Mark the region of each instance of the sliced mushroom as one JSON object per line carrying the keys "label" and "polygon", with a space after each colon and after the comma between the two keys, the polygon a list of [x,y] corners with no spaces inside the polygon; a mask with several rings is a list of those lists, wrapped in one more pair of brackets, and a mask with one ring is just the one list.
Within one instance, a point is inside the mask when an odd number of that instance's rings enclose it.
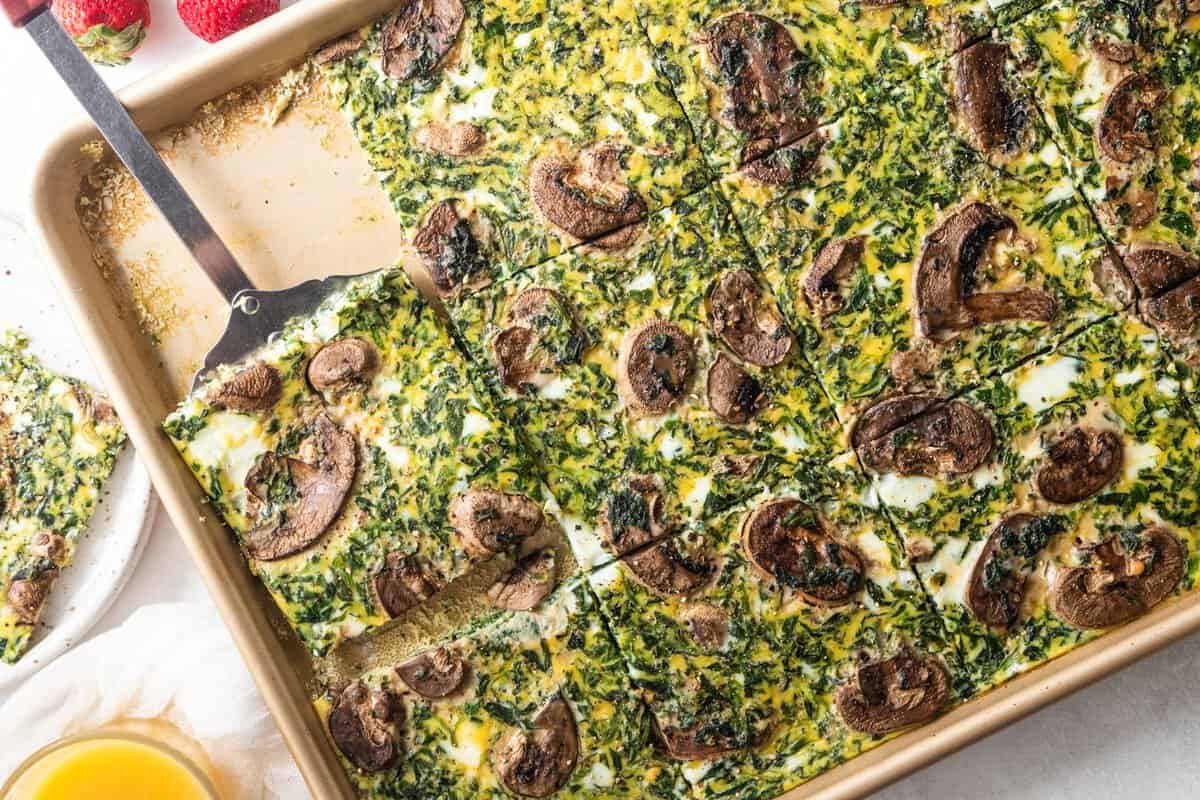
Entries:
{"label": "sliced mushroom", "polygon": [[215,408],[244,412],[251,412],[267,410],[274,406],[282,396],[282,380],[276,369],[262,362],[258,362],[237,372],[210,393],[209,400]]}
{"label": "sliced mushroom", "polygon": [[1142,14],[1131,3],[1117,2],[1089,6],[1087,14],[1081,17],[1081,23],[1088,28],[1082,37],[1077,30],[1072,32],[1073,38],[1083,38],[1093,51],[1109,62],[1124,65],[1134,60],[1148,42],[1150,31],[1143,21]]}
{"label": "sliced mushroom", "polygon": [[945,668],[935,656],[921,654],[907,648],[890,658],[866,664],[859,668],[854,679],[841,685],[835,693],[835,704],[845,724],[855,731],[873,735],[882,735],[931,719],[946,705],[950,696],[950,680]]}
{"label": "sliced mushroom", "polygon": [[694,347],[691,337],[677,325],[656,319],[627,333],[620,349],[618,364],[618,389],[630,411],[638,416],[651,416],[664,414],[686,394],[694,369]]}
{"label": "sliced mushroom", "polygon": [[795,499],[775,498],[762,503],[743,522],[741,533],[743,547],[750,561],[764,576],[800,593],[805,600],[819,606],[839,606],[850,602],[863,586],[866,571],[862,558],[854,548],[834,539],[818,512],[811,507]]}
{"label": "sliced mushroom", "polygon": [[353,481],[357,465],[356,445],[352,435],[338,427],[326,413],[320,413],[315,417],[295,456],[278,456],[271,450],[260,456],[246,476],[245,485],[249,493],[247,509],[251,518],[258,520],[245,536],[243,544],[248,555],[257,560],[272,561],[298,553],[315,544],[339,515]]}
{"label": "sliced mushroom", "polygon": [[1150,300],[1142,301],[1140,306],[1142,315],[1173,347],[1178,357],[1190,364],[1200,364],[1200,275]]}
{"label": "sliced mushroom", "polygon": [[1177,587],[1186,570],[1186,555],[1182,542],[1163,526],[1151,526],[1139,532],[1108,539],[1091,549],[1086,564],[1060,572],[1051,591],[1052,608],[1058,617],[1076,628],[1087,629],[1105,628],[1126,622],[1142,614],[1164,599]]}
{"label": "sliced mushroom", "polygon": [[34,575],[12,581],[7,592],[7,602],[19,622],[29,625],[37,624],[45,603],[58,576],[58,569],[51,568]]}
{"label": "sliced mushroom", "polygon": [[889,361],[889,372],[892,378],[899,387],[906,387],[914,385],[931,376],[937,363],[937,355],[928,345],[928,340],[918,339],[913,342],[911,349],[894,352]]}
{"label": "sliced mushroom", "polygon": [[654,476],[642,475],[628,479],[607,497],[601,513],[601,532],[606,546],[617,556],[623,556],[639,547],[667,536],[671,530],[671,525],[664,517],[664,505],[661,482]]}
{"label": "sliced mushroom", "polygon": [[[786,187],[798,186],[810,178],[816,169],[826,138],[818,132],[786,146],[773,149],[763,155],[751,157],[748,152],[743,152],[742,165],[739,172],[753,181],[769,186]],[[761,140],[770,146],[770,140]]]}
{"label": "sliced mushroom", "polygon": [[846,281],[862,261],[865,252],[866,236],[856,236],[830,241],[821,249],[804,281],[804,292],[809,305],[819,318],[824,318],[842,309],[844,303],[842,292]]}
{"label": "sliced mushroom", "polygon": [[412,243],[438,293],[444,297],[452,296],[463,288],[473,286],[486,279],[488,272],[488,261],[480,241],[468,220],[459,216],[454,200],[444,200],[435,205],[422,226],[414,235]]}
{"label": "sliced mushroom", "polygon": [[974,280],[981,262],[987,258],[991,244],[999,236],[1011,236],[1016,229],[1015,221],[986,204],[972,202],[954,211],[928,236],[915,275],[915,305],[919,330],[923,336],[936,339],[981,323],[1020,319],[1049,322],[1057,312],[1057,303],[1053,297],[1038,289],[1026,288],[1007,293],[974,293]]}
{"label": "sliced mushroom", "polygon": [[574,157],[558,153],[546,154],[533,162],[530,177],[530,193],[538,209],[547,220],[576,239],[605,250],[614,251],[628,247],[637,237],[648,213],[647,205],[638,193],[620,181],[618,151],[610,146],[600,145]]}
{"label": "sliced mushroom", "polygon": [[462,0],[413,0],[403,5],[399,12],[384,28],[381,35],[382,55],[382,69],[385,75],[401,80],[429,77],[438,69],[454,45],[464,20],[465,12]]}
{"label": "sliced mushroom", "polygon": [[1123,466],[1124,450],[1120,435],[1110,430],[1099,431],[1076,427],[1067,431],[1054,442],[1048,450],[1049,462],[1036,473],[1035,482],[1039,493],[1050,502],[1061,504],[1077,503],[1095,494],[1119,475]]}
{"label": "sliced mushroom", "polygon": [[851,433],[851,441],[866,467],[877,472],[932,477],[951,477],[969,473],[985,462],[993,447],[992,426],[984,415],[960,400],[947,400],[928,394],[907,394],[885,399],[868,408],[857,421]]}
{"label": "sliced mushroom", "polygon": [[1179,285],[1190,278],[1200,275],[1200,259],[1174,247],[1157,243],[1135,243],[1129,249],[1124,258],[1124,262],[1129,274],[1142,297],[1152,298]]}
{"label": "sliced mushroom", "polygon": [[445,581],[430,568],[423,568],[412,559],[400,553],[391,553],[386,557],[384,567],[374,576],[373,583],[380,604],[390,618],[398,617],[432,597],[444,588]]}
{"label": "sliced mushroom", "polygon": [[332,739],[340,751],[358,768],[367,772],[381,772],[395,765],[400,758],[399,729],[404,723],[404,708],[386,689],[372,689],[360,681],[354,681],[335,697],[328,719],[328,726]]}
{"label": "sliced mushroom", "polygon": [[1097,143],[1104,154],[1114,161],[1125,164],[1131,163],[1154,149],[1157,137],[1156,113],[1167,98],[1167,92],[1158,79],[1148,75],[1134,73],[1124,78],[1109,93],[1096,128]]}
{"label": "sliced mushroom", "polygon": [[514,728],[504,733],[492,748],[490,759],[493,768],[503,784],[508,790],[519,796],[540,798],[552,795],[566,785],[575,769],[579,754],[579,744],[577,728],[573,713],[566,699],[561,694],[556,696],[534,717],[531,729]]}
{"label": "sliced mushroom", "polygon": [[698,722],[686,728],[663,724],[653,715],[652,721],[655,738],[667,756],[676,761],[698,761],[712,760],[723,755],[745,749],[753,743],[741,740],[730,733],[728,726],[722,723]]}
{"label": "sliced mushroom", "polygon": [[674,540],[667,540],[623,557],[622,561],[636,578],[654,593],[663,597],[686,597],[695,595],[709,584],[715,572],[715,566],[706,559],[686,556],[680,552]]}
{"label": "sliced mushroom", "polygon": [[486,142],[485,133],[479,126],[463,121],[447,124],[432,122],[417,129],[414,134],[414,140],[418,146],[430,151],[457,158],[461,158],[472,155],[482,149]]}
{"label": "sliced mushroom", "polygon": [[756,281],[747,271],[739,269],[722,275],[710,293],[708,300],[708,312],[710,327],[734,353],[747,362],[764,367],[777,365],[786,358],[793,345],[793,339],[784,322]]}
{"label": "sliced mushroom", "polygon": [[439,647],[430,651],[426,651],[395,667],[395,672],[402,682],[411,690],[424,698],[433,700],[445,698],[457,692],[463,685],[467,677],[468,667],[466,663],[458,654],[446,647]]}
{"label": "sliced mushroom", "polygon": [[66,539],[61,535],[48,531],[40,531],[35,534],[30,543],[29,549],[31,553],[39,558],[45,559],[60,565],[66,554],[67,548]]}
{"label": "sliced mushroom", "polygon": [[580,362],[587,347],[587,336],[576,320],[565,298],[556,291],[539,287],[529,287],[520,292],[514,300],[507,314],[508,325],[493,339],[493,351],[502,383],[512,389],[520,390],[530,387],[541,388],[565,365]]}
{"label": "sliced mushroom", "polygon": [[307,377],[313,388],[319,392],[341,391],[353,386],[369,384],[379,368],[379,359],[375,346],[363,338],[349,337],[332,341],[322,347],[310,361],[307,370]]}
{"label": "sliced mushroom", "polygon": [[707,378],[707,395],[709,404],[713,411],[722,421],[734,425],[744,424],[762,409],[766,402],[766,396],[760,382],[724,354],[720,354],[709,370]]}
{"label": "sliced mushroom", "polygon": [[541,507],[527,496],[515,493],[504,493],[494,489],[472,488],[456,497],[451,504],[449,513],[450,521],[465,551],[473,557],[483,557],[516,547],[543,527],[544,519]]}
{"label": "sliced mushroom", "polygon": [[487,595],[493,606],[512,611],[528,611],[537,607],[553,590],[557,581],[557,559],[555,551],[551,546],[534,552],[520,560],[516,565],[489,588]]}
{"label": "sliced mushroom", "polygon": [[[814,129],[813,105],[805,81],[811,70],[810,62],[799,49],[786,28],[775,20],[761,14],[736,12],[719,18],[708,25],[699,40],[712,67],[714,80],[722,88],[723,100],[718,119],[727,127],[745,133],[750,140],[748,151],[751,157],[790,143]],[[743,155],[743,163],[752,160]]]}
{"label": "sliced mushroom", "polygon": [[1010,146],[1014,133],[1012,129],[1014,103],[1005,85],[1004,69],[1008,48],[1005,43],[987,40],[968,47],[955,56],[954,100],[957,110],[972,133],[976,148],[985,153]]}
{"label": "sliced mushroom", "polygon": [[366,44],[366,40],[357,31],[348,34],[333,40],[320,47],[313,55],[313,62],[320,66],[343,60],[361,49]]}
{"label": "sliced mushroom", "polygon": [[692,638],[703,648],[713,651],[719,650],[724,647],[729,635],[729,618],[723,609],[713,604],[702,603],[691,606],[684,611],[682,617]]}
{"label": "sliced mushroom", "polygon": [[1122,259],[1111,245],[1106,245],[1099,257],[1092,258],[1091,271],[1094,283],[1115,306],[1123,308],[1132,305],[1137,300],[1137,293],[1134,282]]}
{"label": "sliced mushroom", "polygon": [[966,605],[973,616],[982,623],[999,628],[1007,628],[1017,621],[1024,595],[1026,581],[1034,566],[1036,557],[1046,546],[1052,537],[1066,528],[1059,517],[1015,513],[1004,518],[989,536],[972,571],[966,594]]}

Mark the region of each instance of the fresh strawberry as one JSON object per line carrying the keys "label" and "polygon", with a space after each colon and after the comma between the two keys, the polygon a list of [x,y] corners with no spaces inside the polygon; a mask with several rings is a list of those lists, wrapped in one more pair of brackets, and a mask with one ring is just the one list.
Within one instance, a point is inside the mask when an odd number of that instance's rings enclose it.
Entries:
{"label": "fresh strawberry", "polygon": [[131,55],[143,41],[150,23],[150,12],[148,0],[53,0],[52,11],[62,27],[91,60],[104,65],[121,65],[127,63]]}
{"label": "fresh strawberry", "polygon": [[186,26],[192,33],[209,42],[216,42],[277,12],[280,6],[279,0],[177,0],[177,7],[179,15]]}

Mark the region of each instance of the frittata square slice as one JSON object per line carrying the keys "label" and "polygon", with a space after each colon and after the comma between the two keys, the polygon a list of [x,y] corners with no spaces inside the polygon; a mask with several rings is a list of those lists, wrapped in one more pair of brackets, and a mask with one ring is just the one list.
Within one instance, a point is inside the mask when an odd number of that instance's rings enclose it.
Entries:
{"label": "frittata square slice", "polygon": [[425,263],[439,292],[449,294],[493,276],[539,262],[585,240],[619,250],[626,235],[619,230],[643,222],[646,215],[701,187],[709,180],[687,122],[664,81],[653,70],[650,52],[628,0],[609,4],[602,15],[581,0],[539,0],[523,4],[497,0],[438,0],[411,4],[317,53],[336,102],[342,107],[390,198],[406,233],[413,258]]}
{"label": "frittata square slice", "polygon": [[[638,492],[628,487],[651,476],[661,493],[690,520],[752,488],[755,475],[788,469],[807,460],[823,460],[838,450],[843,435],[818,383],[812,377],[724,203],[710,188],[652,216],[643,235],[621,254],[582,247],[451,302],[449,312],[472,359],[546,468],[549,484],[564,512],[567,531],[584,566],[597,566],[625,548],[610,505]],[[640,527],[636,544],[648,534]]]}
{"label": "frittata square slice", "polygon": [[[891,733],[931,718],[953,700],[957,659],[886,518],[859,502],[868,485],[848,451],[826,465],[809,468],[708,519],[701,528],[625,557],[589,575],[608,625],[657,722],[663,748],[680,762],[697,798],[772,798],[882,742]],[[891,700],[907,693],[907,701],[893,705]]]}
{"label": "frittata square slice", "polygon": [[346,638],[372,630],[427,599],[481,561],[530,543],[552,519],[538,468],[487,394],[473,391],[468,367],[430,303],[417,293],[402,270],[394,268],[367,275],[327,301],[313,316],[294,321],[278,338],[244,364],[223,367],[169,416],[163,426],[219,513],[236,534],[252,571],[259,577],[303,642],[318,656]]}
{"label": "frittata square slice", "polygon": [[29,647],[44,606],[61,571],[71,566],[76,546],[91,517],[105,481],[110,476],[127,437],[113,410],[101,396],[79,381],[50,372],[27,350],[28,340],[18,331],[7,331],[0,340],[0,663],[16,663]]}
{"label": "frittata square slice", "polygon": [[459,800],[528,796],[564,798],[652,798],[674,800],[687,794],[677,766],[658,758],[652,745],[650,719],[631,689],[619,652],[605,630],[587,583],[580,579],[562,587],[537,610],[506,615],[471,632],[453,637],[391,668],[375,670],[315,703],[361,797],[382,800],[422,797]]}
{"label": "frittata square slice", "polygon": [[[1013,138],[984,144],[951,109],[952,66],[938,66],[893,92],[886,105],[850,111],[803,143],[811,167],[783,186],[756,185],[744,174],[727,177],[721,184],[780,301],[782,310],[806,344],[804,349],[845,422],[888,391],[919,386],[944,393],[958,391],[1029,356],[1119,308],[1129,297],[1107,297],[1108,271],[1121,273],[1032,108]],[[1028,108],[1018,96],[1009,94],[1006,106]],[[954,57],[965,58],[981,44]]]}
{"label": "frittata square slice", "polygon": [[875,493],[897,523],[916,568],[968,665],[971,687],[980,692],[1098,635],[1103,629],[1133,619],[1172,594],[1193,587],[1197,565],[1194,554],[1200,541],[1200,491],[1191,461],[1200,437],[1175,387],[1152,369],[1157,346],[1153,332],[1134,321],[1115,316],[1060,344],[1058,348],[956,399],[938,400],[925,395],[900,395],[861,422],[853,437],[863,463],[875,473]]}
{"label": "frittata square slice", "polygon": [[713,169],[719,174],[731,172],[793,142],[850,107],[863,104],[875,88],[905,78],[922,62],[945,56],[986,32],[990,16],[983,0],[950,0],[918,4],[857,2],[839,3],[832,0],[755,0],[749,3],[724,0],[638,0],[639,12],[654,51],[658,71],[669,80]]}

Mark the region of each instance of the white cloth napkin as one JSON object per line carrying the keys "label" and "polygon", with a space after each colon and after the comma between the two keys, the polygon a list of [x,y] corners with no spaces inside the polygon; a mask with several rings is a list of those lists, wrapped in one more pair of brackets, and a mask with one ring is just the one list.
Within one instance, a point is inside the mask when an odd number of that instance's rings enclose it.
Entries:
{"label": "white cloth napkin", "polygon": [[231,639],[213,608],[189,603],[148,605],[134,612],[120,627],[98,636],[64,655],[33,677],[0,708],[0,776],[9,775],[23,759],[37,749],[61,737],[90,731],[118,719],[158,719],[168,721],[201,746],[220,771],[229,800],[296,800],[309,797],[304,784]]}

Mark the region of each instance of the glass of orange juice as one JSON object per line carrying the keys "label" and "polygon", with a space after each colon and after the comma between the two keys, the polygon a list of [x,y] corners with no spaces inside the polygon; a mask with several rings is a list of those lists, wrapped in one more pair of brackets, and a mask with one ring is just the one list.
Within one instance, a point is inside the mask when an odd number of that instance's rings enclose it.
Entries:
{"label": "glass of orange juice", "polygon": [[206,774],[181,752],[145,735],[119,730],[103,730],[94,733],[66,738],[37,751],[21,765],[0,790],[0,800],[220,800],[217,792]]}

